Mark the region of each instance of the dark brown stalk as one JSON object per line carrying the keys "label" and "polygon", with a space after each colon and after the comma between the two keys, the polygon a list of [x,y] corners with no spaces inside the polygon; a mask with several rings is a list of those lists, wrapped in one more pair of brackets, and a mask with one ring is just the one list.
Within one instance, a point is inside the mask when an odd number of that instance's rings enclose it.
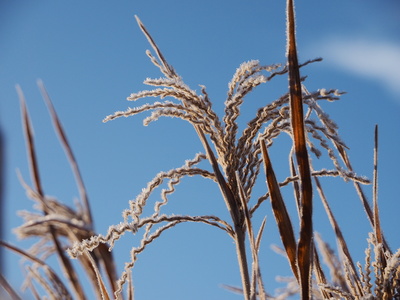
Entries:
{"label": "dark brown stalk", "polygon": [[287,257],[293,273],[299,283],[299,277],[297,265],[296,260],[296,247],[297,247],[294,233],[289,214],[288,213],[279,188],[279,185],[276,179],[275,175],[268,153],[264,140],[260,140],[260,145],[263,157],[264,165],[266,176],[267,185],[270,193],[271,203],[275,219],[277,223],[283,245],[286,251]]}
{"label": "dark brown stalk", "polygon": [[301,299],[305,300],[310,298],[310,284],[312,260],[312,238],[313,234],[312,217],[312,187],[309,163],[304,126],[304,120],[301,85],[295,38],[295,26],[294,7],[293,0],[287,0],[287,50],[289,74],[289,87],[290,109],[291,121],[296,157],[299,170],[301,187],[300,226],[300,237],[297,250],[297,259],[299,272],[301,291]]}
{"label": "dark brown stalk", "polygon": [[[313,244],[313,264],[315,277],[318,284],[327,284],[327,281],[325,275],[321,266],[319,256],[314,243]],[[293,183],[296,201],[298,212],[300,216],[300,194],[298,181],[294,180]],[[291,154],[290,159],[291,170],[291,174],[292,178],[297,176],[296,168],[295,168],[293,156]],[[321,292],[325,300],[326,299],[330,299],[334,296],[329,292],[328,292],[323,289],[322,288]]]}
{"label": "dark brown stalk", "polygon": [[[21,106],[23,124],[26,137],[27,146],[28,152],[28,156],[30,164],[30,168],[32,175],[32,179],[34,187],[42,203],[42,208],[45,215],[49,215],[48,207],[46,203],[45,198],[43,191],[39,174],[39,170],[37,162],[32,130],[29,116],[27,110],[25,99],[21,88],[17,85],[17,91],[19,95]],[[79,282],[78,278],[74,269],[70,261],[66,256],[64,251],[58,239],[56,231],[53,226],[49,225],[49,233],[53,242],[58,256],[60,260],[60,264],[63,269],[65,274],[72,285],[78,299],[85,299],[84,292]]]}

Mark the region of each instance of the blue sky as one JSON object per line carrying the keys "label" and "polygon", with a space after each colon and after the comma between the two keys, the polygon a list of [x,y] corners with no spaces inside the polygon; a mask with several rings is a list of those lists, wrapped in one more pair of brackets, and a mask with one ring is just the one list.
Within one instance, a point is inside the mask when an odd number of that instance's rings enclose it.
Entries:
{"label": "blue sky", "polygon": [[[97,232],[105,233],[109,225],[122,221],[121,212],[157,172],[180,166],[202,149],[193,129],[181,120],[163,118],[145,128],[141,123],[145,115],[102,124],[102,119],[115,111],[135,106],[125,100],[131,93],[144,89],[143,80],[148,77],[158,78],[162,76],[144,53],[150,47],[135,22],[134,15],[138,15],[155,39],[168,61],[191,87],[200,93],[199,83],[206,86],[216,111],[222,114],[228,83],[240,63],[256,58],[263,64],[285,63],[285,1],[170,1],[96,1],[27,1],[23,4],[8,0],[0,3],[0,125],[6,142],[5,207],[2,212],[7,241],[27,247],[27,242],[18,242],[10,231],[22,223],[15,211],[31,208],[32,202],[28,200],[17,178],[16,169],[20,170],[26,181],[30,182],[15,84],[20,84],[26,97],[34,128],[40,168],[45,193],[70,204],[78,195],[69,167],[56,137],[36,83],[39,78],[43,80],[61,119],[82,171],[92,205]],[[347,92],[339,102],[325,104],[324,108],[339,125],[342,138],[350,149],[350,158],[357,173],[372,177],[373,131],[376,123],[380,129],[380,167],[379,196],[383,228],[393,249],[400,248],[396,223],[400,206],[397,194],[400,135],[400,4],[394,0],[377,1],[367,0],[326,2],[313,0],[297,4],[297,35],[300,61],[323,56],[323,61],[303,68],[301,73],[308,76],[306,83],[308,89],[335,88]],[[162,295],[164,299],[241,299],[221,288],[221,284],[239,285],[240,281],[233,244],[224,234],[203,225],[190,224],[178,226],[152,245],[140,257],[134,272],[137,299],[157,299]],[[359,200],[348,184],[333,179],[327,181],[328,199],[344,231],[356,260],[362,260],[369,228]],[[167,213],[212,214],[227,216],[223,201],[216,187],[198,180],[187,179],[180,184]],[[267,289],[271,292],[280,285],[274,281],[276,275],[290,275],[286,261],[270,249],[270,245],[280,243],[270,206],[266,203],[263,208],[268,220],[262,248],[262,262]],[[250,120],[258,107],[287,92],[287,81],[283,76],[250,96],[243,108],[242,121]],[[320,204],[316,204],[315,221],[317,230],[335,247],[333,235]],[[128,259],[130,246],[138,242],[133,235],[122,239],[116,253],[119,271]],[[6,254],[5,272],[16,287],[21,279],[17,256]],[[289,151],[278,143],[272,158],[282,181],[286,173],[286,158],[280,161],[279,153]],[[264,193],[264,186],[260,185],[254,196]],[[287,202],[293,200],[289,190]],[[141,99],[140,104],[154,101]]]}

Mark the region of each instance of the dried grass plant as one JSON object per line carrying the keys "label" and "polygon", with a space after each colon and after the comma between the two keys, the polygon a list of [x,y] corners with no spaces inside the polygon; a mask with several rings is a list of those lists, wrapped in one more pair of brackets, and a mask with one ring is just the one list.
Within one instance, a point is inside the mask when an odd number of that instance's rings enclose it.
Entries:
{"label": "dried grass plant", "polygon": [[[215,114],[206,88],[202,86],[200,95],[190,88],[167,61],[142,22],[136,16],[139,26],[155,52],[146,52],[152,62],[164,76],[158,79],[147,78],[144,83],[155,88],[131,94],[128,100],[132,101],[155,96],[162,100],[115,113],[106,117],[104,123],[120,117],[130,117],[146,111],[153,112],[144,121],[144,126],[162,117],[175,117],[185,120],[193,126],[204,149],[181,167],[158,173],[135,199],[130,201],[120,224],[110,226],[106,235],[99,234],[94,231],[89,202],[79,169],[63,129],[43,84],[39,84],[53,120],[55,128],[72,167],[80,192],[80,202],[72,209],[56,199],[50,199],[44,194],[37,165],[31,126],[22,91],[18,88],[20,98],[33,186],[29,186],[21,179],[29,197],[34,200],[39,213],[27,212],[20,213],[26,222],[15,231],[21,237],[38,237],[39,241],[29,250],[23,250],[1,241],[1,245],[19,254],[28,261],[25,285],[38,300],[42,297],[37,286],[51,299],[87,299],[74,267],[67,256],[79,259],[99,299],[124,298],[124,287],[128,299],[134,299],[131,271],[141,253],[167,230],[181,223],[190,222],[205,223],[225,232],[234,241],[242,283],[241,287],[226,286],[230,290],[242,293],[245,300],[264,299],[285,299],[291,295],[300,294],[301,299],[400,299],[400,252],[393,253],[384,238],[380,225],[377,198],[377,168],[378,132],[376,127],[375,162],[373,185],[373,204],[371,208],[362,188],[362,184],[370,184],[369,180],[355,173],[348,158],[345,145],[338,134],[338,127],[321,108],[318,102],[338,100],[342,93],[335,90],[307,91],[299,69],[320,59],[299,63],[297,57],[293,0],[287,0],[287,64],[264,66],[253,60],[240,65],[229,84],[223,118]],[[334,176],[353,182],[371,224],[372,232],[368,238],[369,246],[365,253],[365,264],[354,263],[340,228],[325,196],[319,177]],[[266,219],[257,229],[252,221],[253,214],[269,199],[284,248],[279,250],[287,257],[293,276],[278,296],[271,296],[264,287],[259,260],[260,246]],[[225,220],[215,215],[166,215],[161,211],[169,202],[168,196],[175,191],[176,185],[186,176],[199,176],[217,183],[231,220]],[[272,102],[260,108],[240,134],[237,121],[244,98],[256,87],[270,82],[274,77],[287,75],[289,80],[289,92]],[[268,150],[281,133],[289,134],[294,144],[288,151],[289,159],[288,176],[282,183],[277,181]],[[316,193],[321,199],[339,246],[340,259],[313,229],[312,214]],[[120,237],[127,232],[138,234],[140,229],[143,234],[140,238],[140,245],[131,249],[131,258],[118,278],[111,251]],[[280,189],[292,184],[298,211],[297,216],[290,216]],[[324,150],[333,163],[333,169],[315,169],[309,157],[311,152],[319,157]],[[151,194],[164,183],[169,187],[161,191],[161,201],[157,202],[151,215],[144,215],[144,209]],[[257,199],[252,194],[253,188],[263,168],[266,181],[266,193]],[[57,274],[45,261],[54,253],[58,258],[64,274]],[[1,284],[5,287],[12,299],[20,298],[1,276]],[[295,219],[301,223],[297,239],[292,223]],[[208,161],[210,170],[199,167],[200,161]],[[329,281],[324,270],[331,272]],[[106,286],[105,277],[111,286]]]}

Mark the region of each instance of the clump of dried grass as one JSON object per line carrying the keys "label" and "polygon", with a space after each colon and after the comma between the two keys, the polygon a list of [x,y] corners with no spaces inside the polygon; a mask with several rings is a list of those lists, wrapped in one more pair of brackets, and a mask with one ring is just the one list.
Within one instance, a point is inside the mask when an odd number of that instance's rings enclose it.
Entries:
{"label": "clump of dried grass", "polygon": [[[399,252],[393,254],[385,241],[380,226],[377,199],[377,157],[374,176],[374,205],[371,209],[360,185],[369,184],[369,180],[354,173],[346,152],[346,147],[340,138],[337,126],[322,109],[318,102],[338,100],[341,92],[323,89],[312,92],[307,90],[300,75],[300,68],[321,59],[299,64],[297,57],[293,0],[287,0],[287,49],[288,63],[283,67],[278,65],[264,66],[253,60],[240,65],[229,84],[223,118],[214,112],[206,87],[202,86],[200,95],[188,86],[167,61],[142,22],[137,18],[138,23],[156,54],[146,52],[153,64],[160,70],[164,77],[157,79],[148,78],[143,82],[155,88],[132,94],[127,100],[134,101],[149,97],[158,97],[162,100],[117,112],[105,118],[105,122],[121,117],[133,116],[146,111],[153,112],[144,121],[145,126],[161,117],[176,117],[189,122],[195,129],[204,149],[181,167],[157,174],[122,214],[124,220],[119,224],[110,226],[106,236],[94,232],[90,208],[79,170],[60,123],[43,86],[42,90],[58,133],[74,171],[81,194],[81,203],[74,209],[65,206],[55,199],[48,199],[42,189],[36,163],[34,144],[22,91],[20,95],[34,188],[24,184],[29,196],[36,201],[43,215],[23,212],[25,223],[15,231],[22,237],[40,237],[40,242],[28,252],[2,242],[3,245],[25,257],[33,263],[27,282],[33,294],[39,296],[33,284],[34,279],[52,297],[86,299],[73,266],[65,255],[65,248],[72,258],[79,258],[88,276],[94,284],[99,299],[120,298],[125,284],[129,299],[133,299],[133,285],[131,273],[139,254],[165,231],[181,223],[190,222],[204,223],[224,231],[235,242],[243,287],[226,287],[231,290],[243,293],[245,299],[284,299],[299,292],[301,299],[386,299],[399,298]],[[319,177],[336,176],[353,182],[373,228],[369,241],[364,268],[353,261],[342,233],[325,197]],[[266,199],[270,199],[284,249],[282,251],[287,258],[294,277],[287,280],[288,286],[275,297],[270,296],[264,288],[258,256],[266,219],[258,228],[253,227],[252,216]],[[169,196],[185,176],[199,176],[217,183],[230,215],[231,220],[224,220],[217,216],[166,215],[162,212],[163,206],[168,205]],[[289,92],[260,108],[239,135],[237,121],[244,98],[257,86],[268,83],[275,77],[286,74],[289,79]],[[314,231],[312,222],[313,186],[318,193],[336,235],[342,259],[338,259],[332,250]],[[290,175],[282,182],[277,181],[268,150],[281,133],[289,134],[294,146],[288,151]],[[131,260],[117,280],[111,252],[120,237],[127,232],[137,233],[144,232],[139,246],[131,249]],[[280,188],[292,183],[296,198],[300,228],[298,242],[292,223],[294,216],[289,215]],[[72,293],[44,261],[53,252],[59,257]],[[333,169],[315,170],[309,156],[309,150],[318,157],[325,150],[333,163]],[[252,192],[263,163],[268,191],[260,197],[254,197]],[[149,198],[165,182],[168,188],[161,191],[161,200],[155,204],[153,213],[147,216],[143,213]],[[320,254],[331,273],[331,279],[327,280],[320,262]],[[100,269],[104,269],[111,283],[111,293],[106,287]],[[199,167],[199,163],[205,160],[209,162],[210,170]],[[60,237],[66,237],[67,243],[61,244]],[[371,246],[374,252],[374,262],[372,258]],[[39,275],[39,268],[46,273]]]}
{"label": "clump of dried grass", "polygon": [[[36,157],[36,152],[32,128],[24,96],[21,89],[18,85],[17,90],[20,97],[22,116],[26,139],[27,152],[29,161],[33,186],[31,187],[20,177],[22,184],[27,192],[27,196],[34,201],[37,212],[23,211],[18,213],[26,222],[15,230],[15,234],[20,238],[36,238],[37,242],[27,251],[18,248],[0,240],[1,245],[22,256],[26,262],[25,267],[26,272],[23,289],[30,289],[36,299],[42,299],[38,287],[52,299],[87,299],[82,283],[77,274],[77,270],[67,256],[66,249],[71,247],[73,243],[89,238],[95,234],[89,202],[85,187],[76,161],[61,124],[43,84],[39,82],[39,86],[52,118],[54,126],[73,171],[80,194],[80,202],[73,208],[67,206],[58,200],[47,197],[44,192],[42,185]],[[100,299],[102,294],[98,289],[99,279],[97,268],[102,266],[109,281],[112,290],[116,290],[116,273],[112,253],[103,245],[89,254],[78,258],[88,278],[92,282],[96,296]],[[45,262],[52,254],[58,258],[64,280]],[[18,299],[17,293],[8,287],[9,293],[12,299]],[[65,282],[69,284],[71,288],[66,287]]]}

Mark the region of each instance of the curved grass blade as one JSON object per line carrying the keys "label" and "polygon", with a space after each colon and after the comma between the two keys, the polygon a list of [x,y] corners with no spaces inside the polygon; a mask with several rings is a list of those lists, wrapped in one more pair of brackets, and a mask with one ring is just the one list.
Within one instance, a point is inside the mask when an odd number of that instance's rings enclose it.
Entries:
{"label": "curved grass blade", "polygon": [[294,233],[291,221],[284,202],[282,196],[280,192],[279,185],[276,179],[275,175],[268,153],[264,140],[261,140],[260,143],[263,158],[267,184],[270,193],[271,203],[273,211],[278,227],[283,244],[286,251],[289,262],[293,273],[299,282],[299,277],[297,265],[296,250],[297,247]]}

